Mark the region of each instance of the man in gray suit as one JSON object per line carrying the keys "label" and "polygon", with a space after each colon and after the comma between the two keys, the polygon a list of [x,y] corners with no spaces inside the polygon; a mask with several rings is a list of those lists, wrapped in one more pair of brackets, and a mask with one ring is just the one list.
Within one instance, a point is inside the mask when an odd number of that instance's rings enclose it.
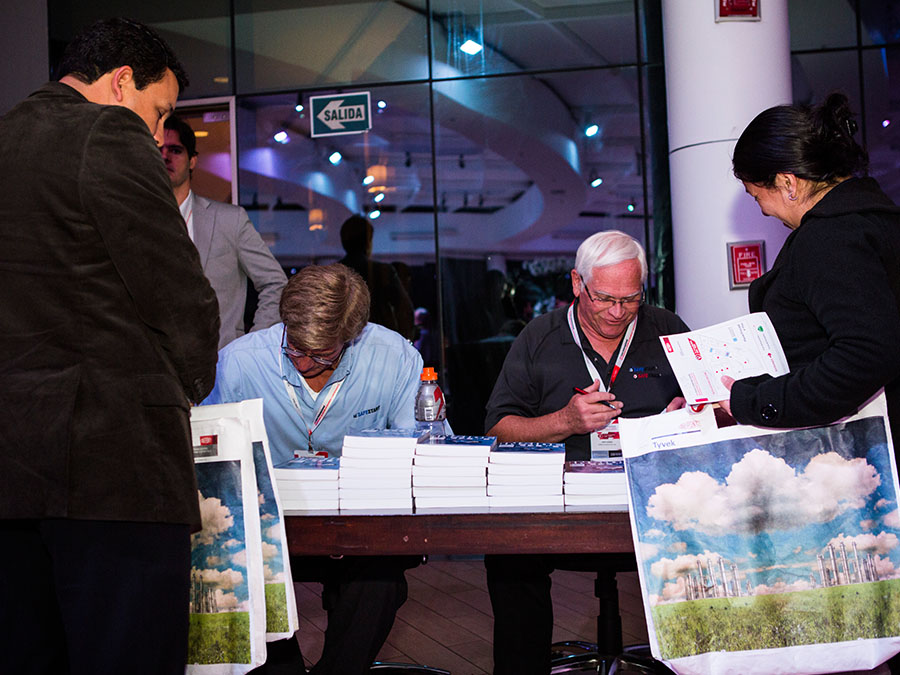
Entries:
{"label": "man in gray suit", "polygon": [[191,191],[191,173],[197,162],[195,133],[188,124],[174,115],[165,121],[165,141],[161,150],[177,201],[188,228],[188,233],[199,251],[203,269],[218,298],[221,319],[219,349],[244,334],[244,316],[247,293],[247,278],[251,280],[258,295],[258,303],[250,331],[266,328],[280,321],[278,308],[282,289],[287,281],[286,275],[254,227],[244,209],[233,205],[209,200]]}

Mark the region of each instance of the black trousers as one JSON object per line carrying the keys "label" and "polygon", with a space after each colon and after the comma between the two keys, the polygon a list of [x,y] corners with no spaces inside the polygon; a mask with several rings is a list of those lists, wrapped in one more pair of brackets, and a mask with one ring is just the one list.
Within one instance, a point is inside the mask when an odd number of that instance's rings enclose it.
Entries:
{"label": "black trousers", "polygon": [[550,667],[553,620],[550,575],[555,568],[554,556],[534,555],[486,555],[484,559],[487,576],[487,584],[494,616],[493,642],[494,662],[494,675],[548,675]]}
{"label": "black trousers", "polygon": [[42,520],[0,520],[0,661],[0,672],[21,675],[183,675],[187,653],[190,557],[190,526],[172,524],[50,519]]}
{"label": "black trousers", "polygon": [[[407,598],[406,570],[419,564],[421,557],[398,556],[346,556],[341,558],[319,557],[291,557],[292,575],[295,581],[315,581],[323,584],[322,603],[328,617],[322,656],[311,670],[311,675],[366,675],[389,634],[397,612]],[[292,675],[305,673],[303,659],[296,638],[267,644],[268,659],[265,665],[252,671],[253,675]]]}

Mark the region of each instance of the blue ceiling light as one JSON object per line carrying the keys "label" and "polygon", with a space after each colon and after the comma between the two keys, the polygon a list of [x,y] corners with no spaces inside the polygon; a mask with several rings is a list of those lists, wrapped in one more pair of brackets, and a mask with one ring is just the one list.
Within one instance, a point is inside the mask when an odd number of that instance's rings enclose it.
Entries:
{"label": "blue ceiling light", "polygon": [[372,184],[376,178],[372,175],[368,175],[363,179],[362,184],[366,186]]}
{"label": "blue ceiling light", "polygon": [[461,51],[471,56],[475,55],[482,51],[483,46],[477,42],[471,39],[468,39],[459,47]]}
{"label": "blue ceiling light", "polygon": [[378,218],[381,214],[381,211],[376,209],[377,210],[373,210],[368,213],[368,217],[373,220]]}
{"label": "blue ceiling light", "polygon": [[304,106],[300,103],[297,103],[295,106],[295,111],[299,113],[303,111],[304,110]]}
{"label": "blue ceiling light", "polygon": [[632,203],[628,203],[630,204],[627,204],[626,208],[629,213],[634,212],[635,209],[635,205]]}
{"label": "blue ceiling light", "polygon": [[288,143],[290,139],[288,133],[282,130],[274,134],[273,138],[277,143],[284,144]]}
{"label": "blue ceiling light", "polygon": [[382,110],[386,108],[387,107],[387,103],[383,100],[379,100],[376,104],[378,108]]}
{"label": "blue ceiling light", "polygon": [[331,164],[336,166],[340,164],[343,158],[340,152],[335,151],[329,155],[328,159]]}
{"label": "blue ceiling light", "polygon": [[374,200],[376,203],[380,203],[385,197],[385,195],[382,191],[374,196]]}
{"label": "blue ceiling light", "polygon": [[887,128],[891,124],[891,120],[889,119],[884,119],[882,122],[882,126],[883,128]]}
{"label": "blue ceiling light", "polygon": [[599,133],[599,126],[596,124],[591,124],[586,126],[584,130],[584,135],[587,137],[593,137]]}
{"label": "blue ceiling light", "polygon": [[595,188],[600,186],[603,182],[603,179],[599,177],[596,177],[591,180],[590,185]]}

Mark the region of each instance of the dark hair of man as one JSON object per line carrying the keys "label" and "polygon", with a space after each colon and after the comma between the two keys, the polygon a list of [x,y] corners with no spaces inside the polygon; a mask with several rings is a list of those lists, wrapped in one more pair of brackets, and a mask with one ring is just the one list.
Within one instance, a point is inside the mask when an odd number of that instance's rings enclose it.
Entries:
{"label": "dark hair of man", "polygon": [[360,275],[344,265],[336,263],[328,266],[309,266],[302,269],[288,281],[280,299],[280,315],[285,325],[288,338],[295,348],[303,350],[330,350],[337,345],[350,342],[361,333],[369,319],[370,295],[368,288]]}
{"label": "dark hair of man", "polygon": [[352,215],[341,225],[340,235],[342,246],[348,254],[357,253],[368,253],[368,247],[372,237],[373,232],[373,228],[371,224],[365,217],[358,215]]}
{"label": "dark hair of man", "polygon": [[190,83],[183,67],[173,52],[156,32],[141,23],[126,18],[112,18],[96,22],[79,33],[67,46],[58,68],[57,78],[70,75],[87,84],[91,84],[105,74],[122,66],[129,66],[133,69],[135,86],[139,90],[162,79],[167,69],[171,70],[175,76],[181,93]]}
{"label": "dark hair of man", "polygon": [[189,158],[196,156],[196,137],[192,128],[183,120],[175,115],[171,115],[164,121],[164,129],[174,131],[177,133],[181,143],[187,152]]}
{"label": "dark hair of man", "polygon": [[819,106],[786,105],[769,108],[752,120],[736,142],[733,158],[733,173],[739,180],[765,187],[773,187],[777,173],[790,173],[824,187],[835,183],[846,177],[865,174],[868,163],[867,153],[852,139],[857,127],[846,96],[841,93],[832,93]]}

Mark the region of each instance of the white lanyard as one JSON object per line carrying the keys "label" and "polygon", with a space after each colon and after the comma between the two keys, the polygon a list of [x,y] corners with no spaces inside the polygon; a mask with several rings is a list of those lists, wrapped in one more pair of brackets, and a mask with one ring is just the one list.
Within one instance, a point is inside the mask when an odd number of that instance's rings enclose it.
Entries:
{"label": "white lanyard", "polygon": [[288,381],[284,374],[283,364],[283,360],[279,354],[279,361],[282,379],[287,394],[305,427],[306,427],[308,436],[308,451],[314,452],[311,438],[313,433],[324,418],[336,398],[339,391],[344,381],[344,379],[338,381],[331,385],[330,391],[325,401],[320,407],[316,415],[311,427],[306,421],[303,414],[293,386]]}
{"label": "white lanyard", "polygon": [[[578,346],[582,353],[586,367],[592,380],[598,380],[600,384],[600,390],[604,391],[608,391],[604,384],[599,372],[594,364],[587,354],[582,346],[575,321],[575,303],[573,302],[569,307],[567,313],[567,318],[572,335],[575,342]],[[627,328],[621,342],[619,352],[614,364],[610,378],[610,383],[609,388],[611,388],[625,359],[636,329],[637,319],[636,315]]]}

